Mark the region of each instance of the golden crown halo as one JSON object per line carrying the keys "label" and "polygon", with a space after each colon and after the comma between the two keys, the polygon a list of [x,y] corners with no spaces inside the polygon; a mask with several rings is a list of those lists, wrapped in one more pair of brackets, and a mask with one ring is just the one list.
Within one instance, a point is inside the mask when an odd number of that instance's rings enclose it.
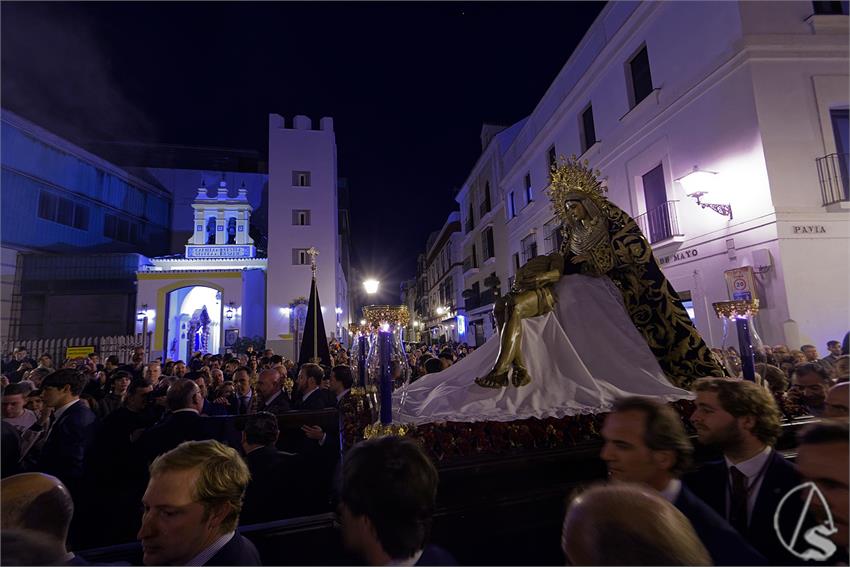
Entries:
{"label": "golden crown halo", "polygon": [[560,219],[568,220],[565,204],[568,196],[581,196],[591,199],[602,211],[606,210],[608,201],[605,195],[607,189],[600,180],[601,172],[588,167],[588,160],[583,161],[573,155],[568,158],[561,156],[559,164],[551,166],[551,181],[547,191],[552,203],[555,212]]}

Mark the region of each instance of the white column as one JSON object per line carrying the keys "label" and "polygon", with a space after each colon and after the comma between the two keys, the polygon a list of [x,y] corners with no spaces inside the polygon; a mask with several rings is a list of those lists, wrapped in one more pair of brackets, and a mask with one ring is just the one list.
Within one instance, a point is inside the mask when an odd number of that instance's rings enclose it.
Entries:
{"label": "white column", "polygon": [[205,210],[202,208],[196,208],[194,211],[194,220],[193,235],[190,240],[190,244],[201,245],[206,243],[206,227]]}
{"label": "white column", "polygon": [[242,209],[237,212],[236,221],[236,243],[242,245],[247,243],[248,230],[247,213],[246,209]]}

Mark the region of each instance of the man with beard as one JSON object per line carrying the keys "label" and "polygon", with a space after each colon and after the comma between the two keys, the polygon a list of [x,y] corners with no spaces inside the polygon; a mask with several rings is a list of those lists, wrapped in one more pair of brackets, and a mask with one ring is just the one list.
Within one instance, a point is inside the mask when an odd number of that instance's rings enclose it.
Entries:
{"label": "man with beard", "polygon": [[321,384],[324,376],[324,372],[319,364],[307,363],[301,366],[296,382],[296,385],[301,395],[300,401],[296,404],[296,409],[301,410],[320,410],[325,408],[327,400],[320,391]]}
{"label": "man with beard", "polygon": [[825,402],[827,392],[831,385],[829,371],[817,363],[809,363],[798,366],[793,372],[791,389],[788,393],[788,397],[806,410],[811,416],[822,417],[826,409]]}
{"label": "man with beard", "polygon": [[714,565],[766,565],[766,559],[757,552],[718,514],[682,484],[680,477],[690,466],[693,449],[677,412],[667,404],[646,397],[630,397],[617,400],[612,412],[607,415],[601,432],[604,442],[600,455],[607,465],[610,479],[616,483],[625,482],[637,483],[651,488],[677,508],[692,524],[697,536],[710,554]]}
{"label": "man with beard", "polygon": [[822,365],[832,370],[835,364],[841,356],[841,343],[836,340],[830,340],[827,344],[827,349],[829,353],[823,358],[817,361]]}
{"label": "man with beard", "polygon": [[[705,464],[701,470],[685,478],[686,485],[723,517],[754,547],[773,564],[795,564],[799,561],[784,549],[774,528],[774,514],[781,499],[792,489],[800,484],[800,477],[793,465],[772,448],[780,433],[780,413],[772,396],[763,388],[750,381],[721,378],[703,378],[695,382],[696,408],[691,418],[701,444],[717,447],[723,454],[723,460]],[[782,514],[786,519],[798,518],[799,514]]]}

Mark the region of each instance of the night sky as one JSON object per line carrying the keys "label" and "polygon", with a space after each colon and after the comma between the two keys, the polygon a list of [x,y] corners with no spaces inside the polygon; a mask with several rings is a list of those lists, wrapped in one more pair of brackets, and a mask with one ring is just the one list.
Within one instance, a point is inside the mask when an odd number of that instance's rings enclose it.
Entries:
{"label": "night sky", "polygon": [[449,212],[458,207],[452,198],[481,153],[479,133],[483,122],[509,124],[529,115],[602,7],[601,3],[211,3],[2,3],[2,105],[70,140],[115,140],[253,149],[266,153],[268,113],[286,116],[334,117],[341,177],[347,177],[351,192],[352,262],[365,273],[378,275],[386,291],[396,291],[401,281],[415,274],[415,256],[423,250],[429,233],[440,228]]}

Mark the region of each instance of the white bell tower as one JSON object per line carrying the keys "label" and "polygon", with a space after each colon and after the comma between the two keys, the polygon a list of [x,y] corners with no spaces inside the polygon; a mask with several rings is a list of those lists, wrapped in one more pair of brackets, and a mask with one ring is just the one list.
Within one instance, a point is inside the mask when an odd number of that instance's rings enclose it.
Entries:
{"label": "white bell tower", "polygon": [[226,181],[222,178],[215,197],[209,196],[204,182],[198,189],[198,193],[192,204],[194,211],[194,231],[186,247],[186,258],[253,258],[257,255],[254,243],[249,234],[250,216],[253,210],[247,199],[247,190],[243,184],[235,198],[230,198]]}

